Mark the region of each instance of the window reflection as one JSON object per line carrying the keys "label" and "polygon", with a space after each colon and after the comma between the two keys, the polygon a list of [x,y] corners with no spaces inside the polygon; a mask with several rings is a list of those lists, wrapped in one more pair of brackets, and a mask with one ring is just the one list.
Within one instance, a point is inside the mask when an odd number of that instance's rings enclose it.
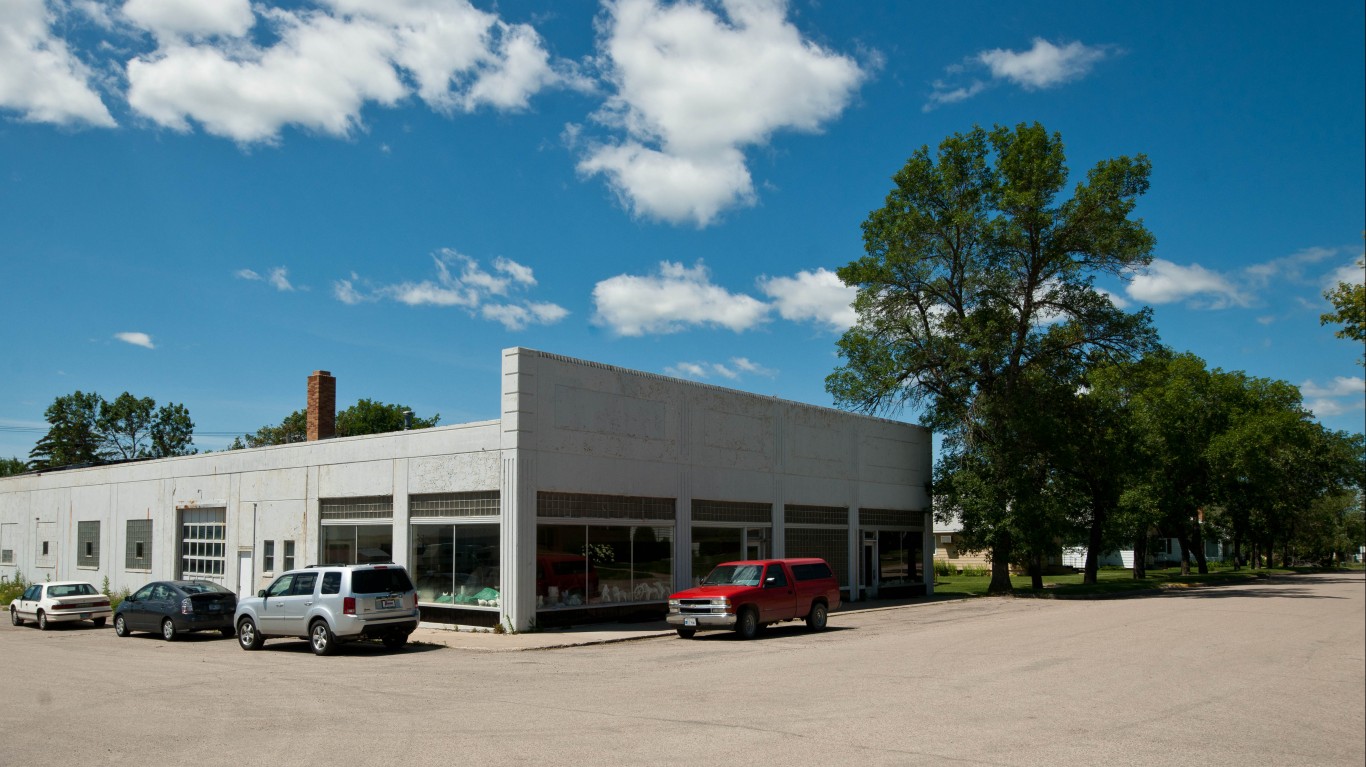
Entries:
{"label": "window reflection", "polygon": [[666,600],[671,590],[673,569],[673,528],[638,525],[542,525],[538,527],[536,567],[537,607],[542,609]]}
{"label": "window reflection", "polygon": [[412,525],[411,537],[412,545],[411,569],[415,577],[420,602],[454,606],[497,608],[501,606],[499,528],[497,524],[448,525]]}

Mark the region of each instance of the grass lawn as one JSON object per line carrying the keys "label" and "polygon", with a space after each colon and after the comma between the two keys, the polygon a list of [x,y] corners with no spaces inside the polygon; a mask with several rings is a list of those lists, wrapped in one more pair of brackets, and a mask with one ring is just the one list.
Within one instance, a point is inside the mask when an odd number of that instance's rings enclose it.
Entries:
{"label": "grass lawn", "polygon": [[[1210,573],[1202,575],[1193,572],[1190,576],[1182,577],[1179,568],[1157,570],[1149,568],[1146,579],[1135,580],[1130,569],[1106,568],[1098,571],[1098,583],[1084,586],[1081,573],[1043,576],[1044,590],[1039,592],[1032,591],[1030,576],[1012,576],[1012,583],[1018,596],[1055,597],[1118,594],[1126,592],[1157,589],[1182,588],[1191,586],[1246,582],[1271,575],[1283,575],[1303,571],[1299,569],[1267,568],[1254,570],[1246,567],[1238,571],[1212,564]],[[985,596],[990,580],[990,575],[936,575],[934,591],[937,596]]]}

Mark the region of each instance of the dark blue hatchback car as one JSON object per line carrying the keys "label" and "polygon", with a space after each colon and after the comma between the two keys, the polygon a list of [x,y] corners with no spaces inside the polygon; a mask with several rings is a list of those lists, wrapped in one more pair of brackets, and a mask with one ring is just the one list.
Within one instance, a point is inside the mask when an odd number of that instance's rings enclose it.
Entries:
{"label": "dark blue hatchback car", "polygon": [[237,600],[235,593],[212,581],[159,581],[148,584],[121,602],[113,616],[115,634],[120,637],[126,637],[133,631],[157,632],[168,641],[174,640],[179,634],[208,630],[217,630],[225,637],[236,635],[233,621]]}

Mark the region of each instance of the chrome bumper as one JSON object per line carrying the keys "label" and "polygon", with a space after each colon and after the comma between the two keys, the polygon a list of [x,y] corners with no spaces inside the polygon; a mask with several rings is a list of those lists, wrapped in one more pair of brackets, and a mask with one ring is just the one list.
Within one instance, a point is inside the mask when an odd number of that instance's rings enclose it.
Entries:
{"label": "chrome bumper", "polygon": [[733,629],[736,624],[736,616],[732,614],[717,614],[713,613],[693,614],[675,613],[671,612],[666,616],[666,620],[669,625],[681,628],[720,628]]}

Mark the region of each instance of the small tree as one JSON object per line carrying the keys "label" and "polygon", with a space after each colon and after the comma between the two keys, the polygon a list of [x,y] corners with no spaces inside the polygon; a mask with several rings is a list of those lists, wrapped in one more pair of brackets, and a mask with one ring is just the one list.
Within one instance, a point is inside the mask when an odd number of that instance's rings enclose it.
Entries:
{"label": "small tree", "polygon": [[27,470],[27,463],[16,457],[0,459],[0,477],[16,475],[22,473]]}
{"label": "small tree", "polygon": [[57,397],[45,412],[45,418],[50,425],[48,432],[38,441],[30,453],[30,467],[37,470],[96,462],[105,458],[106,454],[96,426],[102,399],[98,394],[77,391],[69,395]]}

